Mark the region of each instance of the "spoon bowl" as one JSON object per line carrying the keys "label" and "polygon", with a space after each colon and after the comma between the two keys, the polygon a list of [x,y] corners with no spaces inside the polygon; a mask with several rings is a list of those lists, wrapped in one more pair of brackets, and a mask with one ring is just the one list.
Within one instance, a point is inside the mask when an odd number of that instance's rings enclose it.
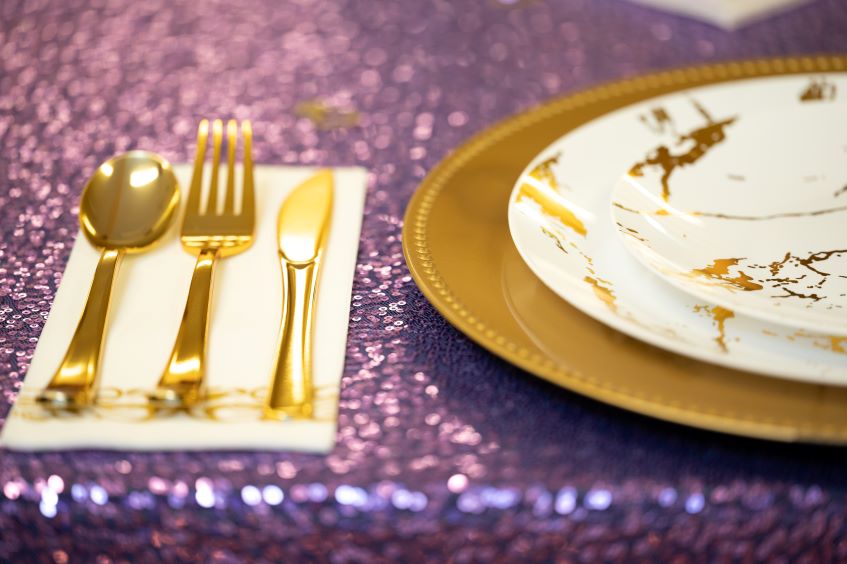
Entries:
{"label": "spoon bowl", "polygon": [[44,407],[59,409],[79,409],[91,404],[96,396],[99,366],[113,282],[122,258],[126,252],[140,252],[148,249],[165,234],[174,217],[179,202],[179,188],[170,163],[154,153],[143,151],[132,151],[112,158],[101,165],[88,182],[83,192],[80,208],[80,226],[87,239],[102,250],[86,304],[62,363],[47,386],[37,398]]}
{"label": "spoon bowl", "polygon": [[143,251],[160,239],[170,225],[179,197],[178,185],[170,163],[154,153],[138,150],[114,157],[100,166],[88,182],[84,190],[80,207],[80,225],[89,241],[96,246],[108,249],[121,249],[131,252]]}

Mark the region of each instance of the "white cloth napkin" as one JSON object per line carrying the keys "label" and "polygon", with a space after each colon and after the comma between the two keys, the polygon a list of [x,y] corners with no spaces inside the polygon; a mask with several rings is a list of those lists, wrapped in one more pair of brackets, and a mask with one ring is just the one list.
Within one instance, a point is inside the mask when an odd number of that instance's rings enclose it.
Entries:
{"label": "white cloth napkin", "polygon": [[[118,274],[101,368],[101,406],[84,415],[50,417],[33,401],[36,394],[47,384],[61,361],[83,307],[100,253],[79,234],[21,391],[0,436],[3,446],[21,450],[92,448],[133,450],[265,449],[328,452],[335,442],[338,392],[344,364],[350,303],[366,187],[366,171],[356,168],[334,168],[335,195],[331,229],[318,288],[314,347],[315,421],[266,421],[261,419],[261,398],[267,388],[274,360],[281,315],[281,275],[276,242],[276,215],[285,196],[317,169],[258,165],[255,169],[257,217],[255,242],[246,252],[224,259],[217,265],[207,360],[207,381],[214,398],[214,410],[151,418],[144,406],[144,392],[154,388],[169,357],[183,311],[195,258],[181,248],[178,236],[181,213],[163,242],[149,252],[126,256]],[[185,197],[191,171],[189,165],[177,165],[175,169]]]}
{"label": "white cloth napkin", "polygon": [[703,20],[726,29],[735,29],[752,22],[799,5],[810,0],[629,0],[633,2]]}

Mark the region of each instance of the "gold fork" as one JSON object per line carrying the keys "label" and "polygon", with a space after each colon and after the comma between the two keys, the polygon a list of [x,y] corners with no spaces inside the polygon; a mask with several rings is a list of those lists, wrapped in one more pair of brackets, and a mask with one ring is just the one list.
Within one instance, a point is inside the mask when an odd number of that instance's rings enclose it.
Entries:
{"label": "gold fork", "polygon": [[214,268],[218,259],[242,252],[252,244],[255,219],[254,185],[251,153],[252,129],[249,121],[242,121],[241,126],[243,141],[243,186],[240,212],[235,210],[235,180],[234,176],[238,125],[234,119],[227,122],[227,176],[223,209],[218,206],[218,180],[223,132],[221,119],[212,122],[213,155],[210,185],[206,205],[201,195],[209,122],[204,119],[199,123],[193,174],[181,231],[181,241],[184,249],[198,256],[190,286],[187,301],[179,330],[170,359],[156,389],[149,398],[154,406],[168,408],[188,408],[203,398],[205,391],[205,361]]}

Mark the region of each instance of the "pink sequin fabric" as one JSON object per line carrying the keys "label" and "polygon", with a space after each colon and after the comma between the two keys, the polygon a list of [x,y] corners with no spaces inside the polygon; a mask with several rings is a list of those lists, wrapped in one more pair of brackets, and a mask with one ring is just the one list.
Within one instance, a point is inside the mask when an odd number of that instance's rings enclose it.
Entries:
{"label": "pink sequin fabric", "polygon": [[366,166],[371,174],[355,282],[336,449],[326,457],[280,453],[0,453],[0,560],[49,562],[244,561],[416,562],[518,560],[603,561],[819,561],[847,559],[847,482],[843,451],[741,440],[665,424],[608,407],[545,384],[481,350],[447,324],[418,292],[402,259],[400,235],[405,204],[425,174],[452,148],[497,120],[562,93],[644,71],[739,57],[847,51],[847,5],[841,0],[821,0],[734,33],[615,0],[479,1],[267,0],[1,0],[0,16],[0,416],[14,403],[76,234],[78,197],[89,173],[109,155],[135,147],[159,151],[174,162],[191,160],[195,125],[201,117],[252,118],[256,132],[255,155],[259,162]]}

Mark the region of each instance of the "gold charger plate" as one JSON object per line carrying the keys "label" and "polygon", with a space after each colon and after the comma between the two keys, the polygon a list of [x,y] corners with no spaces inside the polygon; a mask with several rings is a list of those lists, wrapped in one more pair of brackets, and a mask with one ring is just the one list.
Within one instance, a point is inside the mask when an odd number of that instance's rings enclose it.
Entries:
{"label": "gold charger plate", "polygon": [[741,61],[662,72],[608,84],[546,103],[485,130],[454,151],[429,174],[408,205],[402,241],[410,272],[424,294],[449,322],[486,349],[514,364],[553,383],[599,401],[661,419],[711,430],[766,439],[838,444],[847,443],[847,388],[808,384],[765,377],[713,365],[670,353],[625,336],[587,316],[556,296],[525,266],[510,238],[507,222],[507,205],[513,184],[526,164],[545,147],[570,130],[618,108],[653,97],[698,86],[746,78],[791,74],[817,74],[847,69],[847,55]]}

